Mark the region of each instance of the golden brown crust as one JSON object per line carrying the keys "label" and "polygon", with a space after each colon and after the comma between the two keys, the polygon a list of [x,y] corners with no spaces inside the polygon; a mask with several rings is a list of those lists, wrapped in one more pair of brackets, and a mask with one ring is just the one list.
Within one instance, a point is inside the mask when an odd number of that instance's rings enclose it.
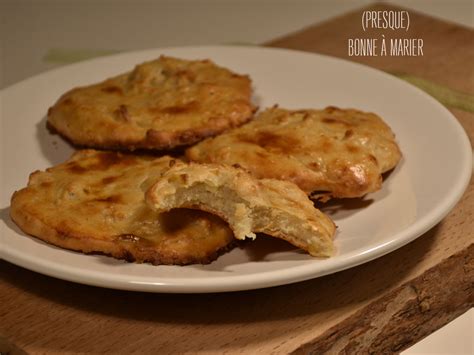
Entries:
{"label": "golden brown crust", "polygon": [[216,135],[230,128],[236,127],[250,120],[255,109],[251,102],[251,82],[248,76],[239,75],[218,66],[209,60],[191,61],[162,56],[158,59],[138,65],[132,72],[123,74],[100,83],[71,90],[62,96],[48,112],[48,123],[56,131],[74,144],[86,147],[131,150],[140,149],[161,150],[196,143],[204,138]]}
{"label": "golden brown crust", "polygon": [[144,199],[144,192],[163,171],[167,170],[174,160],[169,157],[155,158],[147,156],[137,156],[111,152],[99,152],[91,150],[84,150],[76,153],[66,162],[42,172],[38,171],[30,175],[28,187],[14,193],[11,204],[11,216],[14,221],[23,231],[47,242],[61,247],[86,253],[103,253],[120,259],[157,264],[172,264],[209,263],[224,251],[232,247],[234,240],[232,232],[223,221],[209,214],[190,210],[176,210],[160,215],[146,206]]}
{"label": "golden brown crust", "polygon": [[290,182],[271,179],[256,179],[241,169],[218,164],[204,164],[176,162],[170,169],[166,171],[146,193],[146,202],[157,211],[168,211],[174,208],[193,208],[209,212],[217,215],[228,222],[237,239],[254,238],[256,233],[264,233],[277,238],[283,239],[315,256],[329,256],[333,254],[334,247],[332,239],[335,233],[335,224],[325,215],[316,209],[305,193],[294,184]]}
{"label": "golden brown crust", "polygon": [[214,138],[208,139],[188,149],[185,155],[192,161],[211,163],[237,164],[259,178],[271,178],[292,181],[307,193],[317,197],[358,197],[380,189],[382,181],[382,173],[394,168],[402,156],[391,130],[377,115],[356,110],[331,107],[321,110],[287,110],[274,107],[263,112],[251,122],[239,128]]}

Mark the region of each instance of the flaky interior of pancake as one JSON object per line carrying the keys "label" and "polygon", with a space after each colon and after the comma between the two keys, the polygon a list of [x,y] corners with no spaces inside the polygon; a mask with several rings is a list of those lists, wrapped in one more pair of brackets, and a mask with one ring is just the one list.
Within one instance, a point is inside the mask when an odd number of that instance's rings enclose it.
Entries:
{"label": "flaky interior of pancake", "polygon": [[147,202],[155,209],[159,211],[167,211],[181,207],[194,208],[213,213],[226,220],[233,231],[237,239],[255,238],[255,233],[264,233],[271,236],[283,239],[315,256],[331,256],[334,250],[332,239],[335,231],[335,227],[331,220],[315,208],[304,193],[291,183],[273,180],[256,180],[241,170],[230,167],[192,164],[188,165],[178,164],[163,175],[154,186],[147,191]]}

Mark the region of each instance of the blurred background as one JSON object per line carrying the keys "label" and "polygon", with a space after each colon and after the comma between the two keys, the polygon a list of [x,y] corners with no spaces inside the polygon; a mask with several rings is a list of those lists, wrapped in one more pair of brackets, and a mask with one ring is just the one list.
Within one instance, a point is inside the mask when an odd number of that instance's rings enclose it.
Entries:
{"label": "blurred background", "polygon": [[[210,44],[261,44],[281,36],[376,2],[371,0],[173,0],[7,0],[0,0],[0,34],[1,54],[0,89],[30,76],[57,66],[95,56],[117,52],[159,47]],[[394,0],[384,2],[404,7],[449,21],[472,27],[474,23],[474,0]]]}

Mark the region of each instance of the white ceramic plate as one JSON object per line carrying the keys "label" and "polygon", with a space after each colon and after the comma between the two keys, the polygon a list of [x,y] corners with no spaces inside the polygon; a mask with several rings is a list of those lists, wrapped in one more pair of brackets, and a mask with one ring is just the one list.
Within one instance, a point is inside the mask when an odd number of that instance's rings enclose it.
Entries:
{"label": "white ceramic plate", "polygon": [[[285,50],[254,47],[215,46],[156,49],[110,56],[60,68],[23,81],[1,92],[1,174],[2,184],[1,199],[2,257],[10,262],[41,273],[67,280],[104,287],[155,292],[214,292],[252,289],[285,284],[318,277],[363,263],[392,251],[420,236],[444,217],[460,198],[468,183],[471,173],[471,148],[465,133],[454,117],[439,103],[421,91],[391,76],[364,66],[325,56]],[[363,200],[340,206],[332,204],[322,210],[331,215],[339,227],[336,239],[338,255],[326,260],[312,258],[279,241],[267,237],[248,244],[245,249],[235,249],[209,265],[175,266],[156,266],[127,263],[103,256],[89,256],[51,246],[24,234],[9,219],[9,202],[12,192],[26,185],[29,173],[62,162],[70,156],[72,149],[57,136],[50,135],[45,127],[45,115],[49,106],[63,93],[72,87],[93,83],[130,69],[137,63],[155,58],[161,54],[193,59],[211,58],[218,64],[251,76],[255,90],[255,100],[261,108],[276,104],[288,108],[321,108],[329,105],[352,107],[375,112],[382,116],[395,132],[404,156],[403,160],[386,180],[381,191],[368,196]]]}

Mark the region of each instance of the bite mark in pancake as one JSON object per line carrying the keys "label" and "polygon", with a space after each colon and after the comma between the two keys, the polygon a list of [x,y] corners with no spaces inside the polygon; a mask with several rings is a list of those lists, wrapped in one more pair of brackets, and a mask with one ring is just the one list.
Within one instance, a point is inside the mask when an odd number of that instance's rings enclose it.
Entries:
{"label": "bite mark in pancake", "polygon": [[168,157],[157,158],[149,156],[136,156],[114,152],[102,152],[90,150],[76,152],[67,162],[48,169],[44,172],[38,171],[30,175],[30,179],[27,187],[14,193],[11,203],[11,216],[14,221],[23,231],[47,242],[65,248],[90,253],[102,253],[130,261],[145,262],[156,264],[173,264],[208,263],[215,259],[218,255],[232,246],[234,242],[233,234],[225,222],[215,216],[204,212],[182,209],[160,214],[146,206],[144,193],[162,173],[167,170],[175,159]]}
{"label": "bite mark in pancake", "polygon": [[151,207],[159,212],[167,211],[177,208],[193,208],[216,214],[228,222],[237,239],[254,238],[256,233],[264,233],[274,237],[283,239],[315,256],[332,256],[334,249],[332,239],[335,232],[335,225],[328,217],[314,207],[312,202],[303,191],[291,182],[268,179],[257,180],[241,169],[224,165],[175,162],[173,166],[162,175],[157,181],[146,193],[146,201]]}

